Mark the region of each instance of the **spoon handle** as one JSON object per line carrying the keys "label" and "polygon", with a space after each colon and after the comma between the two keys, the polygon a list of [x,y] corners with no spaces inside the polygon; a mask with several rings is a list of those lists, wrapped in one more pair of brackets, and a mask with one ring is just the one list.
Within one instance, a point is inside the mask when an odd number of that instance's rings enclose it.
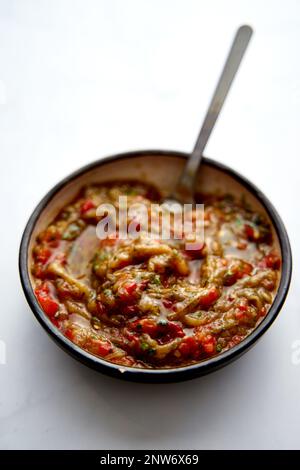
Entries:
{"label": "spoon handle", "polygon": [[195,180],[202,157],[203,151],[205,147],[216,122],[223,105],[247,47],[253,32],[252,28],[247,25],[243,25],[238,30],[236,34],[213,96],[199,134],[193,151],[186,164],[185,168],[177,185],[174,194],[175,198],[184,202],[193,202]]}

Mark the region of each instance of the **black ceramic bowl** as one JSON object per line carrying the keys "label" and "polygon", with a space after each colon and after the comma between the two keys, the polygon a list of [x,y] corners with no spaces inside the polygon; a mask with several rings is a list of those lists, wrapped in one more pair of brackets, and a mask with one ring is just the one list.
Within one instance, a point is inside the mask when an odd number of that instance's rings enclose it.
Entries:
{"label": "black ceramic bowl", "polygon": [[178,368],[162,369],[143,369],[118,366],[93,355],[75,345],[60,332],[51,322],[44,313],[36,299],[33,289],[34,281],[30,274],[31,254],[32,248],[36,235],[48,225],[63,206],[72,200],[82,186],[91,182],[102,182],[119,179],[137,179],[151,183],[157,186],[165,195],[169,194],[183,168],[187,154],[171,151],[152,150],[132,152],[109,157],[90,164],[80,169],[63,180],[50,190],[38,205],[29,219],[23,235],[20,248],[19,265],[21,280],[25,295],[34,314],[44,329],[59,346],[73,357],[88,366],[111,376],[133,381],[146,382],[171,382],[189,379],[210,373],[228,364],[242,355],[261,337],[274,321],[282,306],[287,294],[290,282],[292,266],[291,248],[285,228],[278,214],[272,205],[259,189],[238,173],[223,165],[207,158],[203,160],[199,174],[199,179],[197,183],[203,192],[217,191],[228,192],[239,195],[243,194],[252,206],[265,214],[271,224],[275,242],[282,258],[282,265],[281,276],[276,297],[267,315],[252,333],[239,344],[227,351],[217,356],[192,365]]}

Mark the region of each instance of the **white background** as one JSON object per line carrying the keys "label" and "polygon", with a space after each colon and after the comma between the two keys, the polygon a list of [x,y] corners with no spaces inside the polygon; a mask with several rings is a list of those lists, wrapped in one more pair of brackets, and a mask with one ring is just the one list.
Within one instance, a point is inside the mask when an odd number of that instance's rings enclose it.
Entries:
{"label": "white background", "polygon": [[[300,339],[299,212],[296,205],[300,196],[299,153],[300,67],[299,62],[300,23],[300,2],[296,0],[209,0],[148,0],[81,0],[0,0],[0,102],[1,278],[0,339],[6,343],[6,365],[0,365],[0,447],[4,449],[63,448],[91,449],[95,448],[156,448],[165,449],[188,448],[300,448],[300,366],[293,348]],[[273,202],[282,216],[290,235],[294,257],[294,276],[289,296],[277,321],[254,348],[235,363],[212,375],[185,383],[166,385],[131,384],[108,378],[88,369],[71,359],[50,340],[35,320],[23,296],[18,278],[17,257],[21,233],[32,210],[43,195],[60,179],[83,164],[105,155],[140,148],[169,148],[187,151],[191,149],[236,28],[245,21],[255,28],[254,38],[205,154],[234,167],[255,182]]]}

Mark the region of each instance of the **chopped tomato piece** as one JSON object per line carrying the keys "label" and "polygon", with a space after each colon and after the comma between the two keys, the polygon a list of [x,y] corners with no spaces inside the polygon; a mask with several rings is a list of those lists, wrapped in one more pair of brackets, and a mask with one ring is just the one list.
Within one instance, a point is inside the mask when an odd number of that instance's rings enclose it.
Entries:
{"label": "chopped tomato piece", "polygon": [[123,284],[119,291],[119,299],[123,301],[128,301],[132,300],[135,296],[138,285],[136,285],[138,284],[134,281],[130,282],[127,282]]}
{"label": "chopped tomato piece", "polygon": [[236,336],[233,336],[231,340],[228,344],[229,347],[231,348],[236,345],[238,344],[242,341],[243,337],[239,335],[234,335]]}
{"label": "chopped tomato piece", "polygon": [[40,263],[36,263],[34,267],[34,274],[37,278],[44,279],[45,279],[46,275],[46,273],[44,267],[45,266]]}
{"label": "chopped tomato piece", "polygon": [[46,314],[47,316],[52,317],[55,315],[59,308],[59,304],[51,297],[49,288],[47,284],[43,284],[43,285],[35,290],[35,293],[38,300],[42,308]]}
{"label": "chopped tomato piece", "polygon": [[237,280],[237,273],[235,272],[229,271],[224,275],[223,282],[224,286],[232,286]]}
{"label": "chopped tomato piece", "polygon": [[95,203],[90,199],[88,199],[82,203],[80,210],[82,215],[83,215],[91,209],[95,208]]}
{"label": "chopped tomato piece", "polygon": [[172,310],[174,308],[174,304],[171,300],[167,299],[164,299],[162,302],[164,307],[167,309]]}
{"label": "chopped tomato piece", "polygon": [[132,324],[135,331],[143,333],[149,334],[149,336],[154,337],[156,336],[158,329],[157,323],[153,320],[149,319],[141,319],[143,320],[138,320]]}
{"label": "chopped tomato piece", "polygon": [[131,332],[127,329],[125,329],[124,334],[124,336],[125,334],[123,346],[122,344],[123,349],[131,353],[140,354],[141,352],[140,341],[138,335]]}
{"label": "chopped tomato piece", "polygon": [[277,270],[280,269],[281,263],[281,261],[278,255],[274,254],[271,253],[271,254],[265,256],[259,264],[260,267],[268,268]]}
{"label": "chopped tomato piece", "polygon": [[112,347],[110,343],[108,342],[99,342],[98,348],[98,352],[100,356],[105,356],[112,352]]}
{"label": "chopped tomato piece", "polygon": [[44,247],[39,249],[35,256],[36,260],[42,264],[46,264],[51,255],[51,250],[48,248]]}
{"label": "chopped tomato piece", "polygon": [[64,331],[66,332],[64,333],[66,337],[72,341],[74,341],[75,336],[74,334],[74,330],[70,328],[68,328]]}
{"label": "chopped tomato piece", "polygon": [[241,320],[245,319],[246,315],[245,312],[238,310],[235,313],[235,315],[236,319],[240,321]]}
{"label": "chopped tomato piece", "polygon": [[264,317],[266,315],[267,311],[266,307],[262,307],[260,311],[260,316]]}
{"label": "chopped tomato piece", "polygon": [[249,306],[247,302],[247,300],[242,300],[240,304],[236,306],[235,315],[236,319],[239,321],[246,320],[247,318],[247,314]]}
{"label": "chopped tomato piece", "polygon": [[252,271],[253,268],[251,264],[244,261],[242,261],[237,264],[231,266],[224,276],[223,281],[224,286],[230,286],[246,275],[249,275]]}
{"label": "chopped tomato piece", "polygon": [[136,282],[132,282],[128,284],[125,287],[126,292],[128,296],[131,296],[136,290],[138,286]]}
{"label": "chopped tomato piece", "polygon": [[[168,334],[170,338],[171,339],[175,337],[184,337],[185,335],[183,330],[181,326],[178,324],[174,322],[168,321],[166,327],[167,325]],[[160,323],[158,323],[159,334],[160,333],[165,333],[165,326]]]}
{"label": "chopped tomato piece", "polygon": [[158,342],[164,343],[169,341],[177,337],[184,337],[184,332],[182,328],[179,324],[165,320],[161,320],[157,322],[151,319],[142,319],[134,321],[130,326],[132,330],[136,331],[138,333],[143,333],[148,334],[151,338],[160,340]]}
{"label": "chopped tomato piece", "polygon": [[49,226],[41,235],[39,239],[42,241],[48,242],[49,244],[50,245],[54,247],[58,245],[60,238],[61,240],[61,235],[59,231],[56,227],[52,226]]}
{"label": "chopped tomato piece", "polygon": [[126,305],[122,308],[122,312],[127,316],[133,316],[137,314],[139,310],[139,309],[138,305]]}
{"label": "chopped tomato piece", "polygon": [[249,241],[255,242],[257,243],[262,242],[266,242],[270,241],[271,237],[271,233],[270,229],[267,225],[263,225],[259,224],[259,226],[250,223],[246,223],[244,226],[244,231],[245,235]]}
{"label": "chopped tomato piece", "polygon": [[243,304],[237,306],[238,310],[242,312],[246,312],[248,310],[248,306]]}
{"label": "chopped tomato piece", "polygon": [[215,287],[210,287],[212,288],[208,289],[207,293],[202,296],[199,302],[199,304],[203,309],[208,308],[217,300],[220,294],[219,295],[219,290]]}
{"label": "chopped tomato piece", "polygon": [[118,239],[118,234],[116,233],[110,233],[107,238],[102,239],[100,242],[100,247],[105,248],[103,247],[108,247],[113,246],[117,243]]}
{"label": "chopped tomato piece", "polygon": [[86,344],[86,348],[91,352],[102,357],[106,356],[110,353],[111,353],[113,349],[111,343],[108,341],[96,338],[89,338]]}
{"label": "chopped tomato piece", "polygon": [[193,357],[199,352],[199,345],[195,337],[192,336],[184,338],[178,349],[184,358]]}
{"label": "chopped tomato piece", "polygon": [[211,335],[207,335],[202,341],[202,345],[204,350],[206,354],[211,355],[215,353],[216,349],[216,339]]}
{"label": "chopped tomato piece", "polygon": [[146,286],[147,285],[147,281],[143,281],[139,282],[134,281],[129,281],[123,282],[119,289],[118,294],[119,299],[124,302],[132,303],[137,297],[139,292],[143,290]]}

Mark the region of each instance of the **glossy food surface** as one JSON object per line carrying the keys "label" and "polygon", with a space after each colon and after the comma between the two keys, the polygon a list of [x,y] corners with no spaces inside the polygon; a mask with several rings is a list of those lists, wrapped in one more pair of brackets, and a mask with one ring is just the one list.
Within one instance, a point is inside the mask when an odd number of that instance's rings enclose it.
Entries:
{"label": "glossy food surface", "polygon": [[199,199],[204,205],[204,211],[192,210],[192,219],[203,216],[205,237],[196,250],[187,249],[187,233],[181,232],[181,237],[165,240],[151,236],[143,230],[136,213],[132,210],[129,222],[134,222],[138,234],[135,238],[123,239],[118,230],[101,240],[96,236],[96,226],[100,219],[96,212],[100,204],[110,204],[119,212],[120,196],[126,196],[129,209],[141,202],[149,212],[153,203],[159,204],[161,197],[156,189],[138,182],[127,181],[85,187],[74,201],[63,209],[52,223],[38,236],[34,246],[32,271],[35,284],[35,294],[44,312],[64,335],[83,349],[108,361],[122,365],[146,368],[162,368],[187,365],[220,354],[242,341],[263,319],[273,301],[279,279],[281,259],[275,249],[269,224],[261,214],[254,212],[244,199],[236,200],[230,195],[200,195]]}

